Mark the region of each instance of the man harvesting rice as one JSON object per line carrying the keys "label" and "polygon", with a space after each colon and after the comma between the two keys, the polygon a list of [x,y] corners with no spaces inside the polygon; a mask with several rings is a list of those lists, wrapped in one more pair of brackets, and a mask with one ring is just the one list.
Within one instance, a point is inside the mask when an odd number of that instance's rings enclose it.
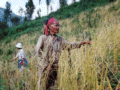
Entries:
{"label": "man harvesting rice", "polygon": [[46,23],[46,27],[44,29],[43,35],[40,36],[37,43],[35,53],[36,51],[36,55],[37,55],[41,58],[39,63],[40,67],[40,72],[41,76],[40,83],[40,89],[44,81],[43,80],[44,76],[45,77],[47,78],[45,82],[45,88],[43,89],[49,90],[53,88],[50,88],[54,85],[56,78],[57,80],[57,76],[58,64],[60,55],[62,50],[69,50],[77,48],[79,48],[82,46],[80,45],[87,44],[91,44],[91,42],[90,41],[86,42],[79,42],[71,43],[67,41],[59,36],[58,36],[55,34],[59,32],[59,24],[58,20],[53,17],[51,17]]}

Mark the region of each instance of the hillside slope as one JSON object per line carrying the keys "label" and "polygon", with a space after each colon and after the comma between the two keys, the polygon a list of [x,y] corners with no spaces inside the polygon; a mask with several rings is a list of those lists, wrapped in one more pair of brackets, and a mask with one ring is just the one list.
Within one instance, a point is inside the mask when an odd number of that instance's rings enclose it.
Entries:
{"label": "hillside slope", "polygon": [[[56,90],[56,88],[60,90],[114,90],[118,90],[120,86],[120,64],[119,66],[120,60],[120,36],[119,38],[120,32],[120,17],[119,19],[120,13],[120,0],[116,0],[118,1],[103,6],[91,8],[81,12],[69,18],[65,18],[60,20],[60,31],[58,35],[66,39],[71,42],[79,41],[83,40],[82,34],[86,31],[88,32],[88,36],[92,37],[92,41],[90,46],[86,45],[85,48],[86,48],[84,53],[83,51],[83,47],[71,51],[71,62],[72,66],[70,67],[69,63],[68,53],[67,51],[63,51],[60,58],[58,74],[58,80],[56,81],[56,85],[53,88]],[[25,83],[25,87],[29,90],[38,90],[39,84],[39,78],[37,70],[37,65],[35,64],[39,63],[39,59],[37,59],[34,55],[34,51],[38,38],[42,33],[44,28],[40,23],[40,27],[38,23],[36,23],[40,21],[38,20],[31,22],[31,26],[33,22],[37,24],[36,27],[34,27],[26,29],[26,32],[28,29],[28,33],[21,35],[23,34],[17,34],[20,36],[15,38],[5,39],[0,44],[0,63],[2,63],[0,73],[0,80],[2,80],[1,85],[0,83],[0,88],[7,90],[8,88],[13,89],[21,89],[23,84]],[[17,51],[15,47],[16,43],[17,43],[20,42],[23,44],[23,49],[25,50],[28,61],[28,66],[23,72],[19,72],[17,68],[17,62],[8,63],[10,62],[7,62],[12,59],[15,55]],[[14,33],[12,36],[14,37]],[[15,35],[17,35],[16,32]]]}
{"label": "hillside slope", "polygon": [[[5,29],[7,30],[3,30],[2,34],[0,31],[0,43],[2,38],[3,42],[4,42],[4,38],[7,38],[9,41],[9,43],[11,39],[15,39],[15,38],[20,36],[20,35],[36,31],[40,30],[41,32],[41,29],[43,26],[44,21],[49,17],[53,16],[58,19],[61,20],[74,17],[75,15],[79,14],[79,13],[84,11],[88,11],[96,7],[103,6],[108,4],[114,1],[117,1],[115,0],[81,0],[80,2],[76,3],[73,4],[69,6],[67,5],[61,8],[55,12],[52,13],[48,16],[43,17],[39,19],[38,17],[37,20],[31,20],[33,21],[23,23],[23,24],[16,27]],[[87,18],[89,18],[89,15],[87,15]],[[36,28],[39,27],[39,29]],[[95,22],[97,22],[96,20]],[[4,34],[5,32],[5,36]]]}

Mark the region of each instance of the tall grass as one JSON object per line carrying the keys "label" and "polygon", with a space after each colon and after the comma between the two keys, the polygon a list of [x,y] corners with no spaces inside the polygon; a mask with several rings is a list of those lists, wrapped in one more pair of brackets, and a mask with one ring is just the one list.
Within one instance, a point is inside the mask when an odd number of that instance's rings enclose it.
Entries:
{"label": "tall grass", "polygon": [[[73,18],[69,18],[62,20],[60,20],[60,24],[61,26],[59,35],[64,38],[71,42],[76,41],[81,41],[83,37],[82,36],[83,31],[87,31],[89,35],[87,35],[92,37],[91,45],[85,45],[85,53],[83,45],[80,49],[77,49],[71,50],[71,55],[72,56],[68,57],[68,53],[67,51],[63,51],[60,58],[59,62],[58,79],[53,89],[64,90],[115,90],[119,90],[120,86],[120,66],[119,68],[120,60],[120,36],[119,38],[120,32],[120,24],[118,20],[119,20],[120,9],[119,8],[114,10],[113,5],[116,7],[120,2],[118,1],[109,5],[104,6],[97,8],[95,8],[93,13],[91,10],[87,12],[83,12],[78,15],[74,16]],[[38,38],[41,34],[42,31],[36,31],[40,28],[38,27],[37,27],[35,32],[28,33],[15,38],[14,40],[12,37],[11,42],[10,42],[5,39],[6,41],[0,43],[0,82],[0,89],[3,90],[21,90],[25,88],[27,90],[39,90],[40,82],[40,78],[41,76],[39,74],[38,63],[41,64],[38,58],[35,57],[34,49],[37,42]],[[17,67],[17,61],[16,61],[9,63],[9,59],[10,61],[15,55],[17,51],[15,47],[15,45],[19,42],[23,43],[23,48],[25,51],[27,57],[28,63],[28,67],[21,72]],[[97,22],[97,26],[94,26],[94,18],[100,19]],[[88,22],[86,17],[90,14],[91,19]],[[45,82],[43,82],[43,90],[44,90],[45,86],[44,87]],[[95,16],[100,14],[100,18]],[[70,58],[71,60],[71,66],[69,63]],[[92,27],[89,26],[89,23],[91,23]],[[41,30],[43,30],[43,26]]]}
{"label": "tall grass", "polygon": [[[71,53],[72,67],[70,67],[69,63],[68,52],[64,51],[63,52],[60,59],[59,66],[59,81],[58,79],[59,83],[58,85],[59,90],[97,90],[103,90],[109,88],[110,90],[117,89],[115,86],[111,86],[111,82],[109,81],[113,78],[109,78],[108,74],[111,73],[115,76],[117,84],[119,84],[120,83],[119,79],[116,75],[116,73],[120,73],[118,70],[117,65],[119,53],[120,47],[119,49],[120,44],[119,39],[120,41],[119,33],[120,35],[119,28],[119,24],[115,24],[115,27],[113,28],[105,28],[100,31],[97,35],[98,36],[94,35],[91,46],[86,45],[85,52],[83,52],[83,47],[79,48],[81,49],[72,50]],[[112,55],[110,54],[113,53]]]}

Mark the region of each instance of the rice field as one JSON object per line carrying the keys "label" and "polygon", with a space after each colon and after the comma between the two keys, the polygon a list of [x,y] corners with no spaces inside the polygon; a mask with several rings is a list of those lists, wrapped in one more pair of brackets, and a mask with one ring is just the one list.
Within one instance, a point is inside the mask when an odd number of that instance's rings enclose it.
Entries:
{"label": "rice field", "polygon": [[[104,6],[95,8],[96,12],[92,14],[91,15],[91,20],[98,13],[101,17],[98,22],[98,23],[97,27],[93,27],[91,28],[87,27],[89,26],[87,22],[82,23],[88,19],[84,16],[89,14],[89,12],[83,12],[78,15],[74,17],[69,19],[61,20],[60,23],[61,26],[59,35],[64,38],[68,40],[70,42],[83,41],[83,37],[82,36],[85,31],[89,32],[88,38],[89,36],[92,38],[91,45],[87,45],[83,46],[79,49],[75,49],[70,51],[72,55],[69,56],[67,51],[63,51],[59,60],[59,63],[58,78],[54,87],[53,86],[53,90],[119,90],[120,88],[120,9],[119,7],[117,11],[113,11],[109,12],[109,11],[113,5],[119,5],[120,1],[118,0],[116,2],[109,5]],[[25,34],[18,37],[14,40],[13,41],[12,39],[10,43],[0,43],[0,48],[2,53],[0,55],[0,90],[39,90],[40,76],[38,76],[38,68],[37,63],[39,63],[39,60],[35,55],[34,51],[38,38],[41,34],[37,31],[30,34]],[[8,61],[15,57],[17,50],[14,46],[19,42],[23,43],[23,48],[26,54],[28,62],[28,67],[23,70],[23,72],[19,71],[21,70],[17,68],[17,61],[11,62]],[[80,26],[82,27],[82,31],[78,31],[80,30],[79,26]],[[73,34],[72,33],[77,31],[74,31],[78,29],[77,33]],[[78,20],[73,22],[77,17]],[[84,40],[87,41],[88,37]],[[69,62],[71,59],[71,65]],[[42,29],[43,30],[44,26]]]}

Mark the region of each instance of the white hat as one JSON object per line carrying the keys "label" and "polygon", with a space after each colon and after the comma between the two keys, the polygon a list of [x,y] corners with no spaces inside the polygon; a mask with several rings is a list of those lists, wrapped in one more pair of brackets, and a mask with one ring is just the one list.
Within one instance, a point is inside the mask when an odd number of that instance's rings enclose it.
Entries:
{"label": "white hat", "polygon": [[22,44],[21,43],[17,43],[16,47],[18,48],[22,48]]}

